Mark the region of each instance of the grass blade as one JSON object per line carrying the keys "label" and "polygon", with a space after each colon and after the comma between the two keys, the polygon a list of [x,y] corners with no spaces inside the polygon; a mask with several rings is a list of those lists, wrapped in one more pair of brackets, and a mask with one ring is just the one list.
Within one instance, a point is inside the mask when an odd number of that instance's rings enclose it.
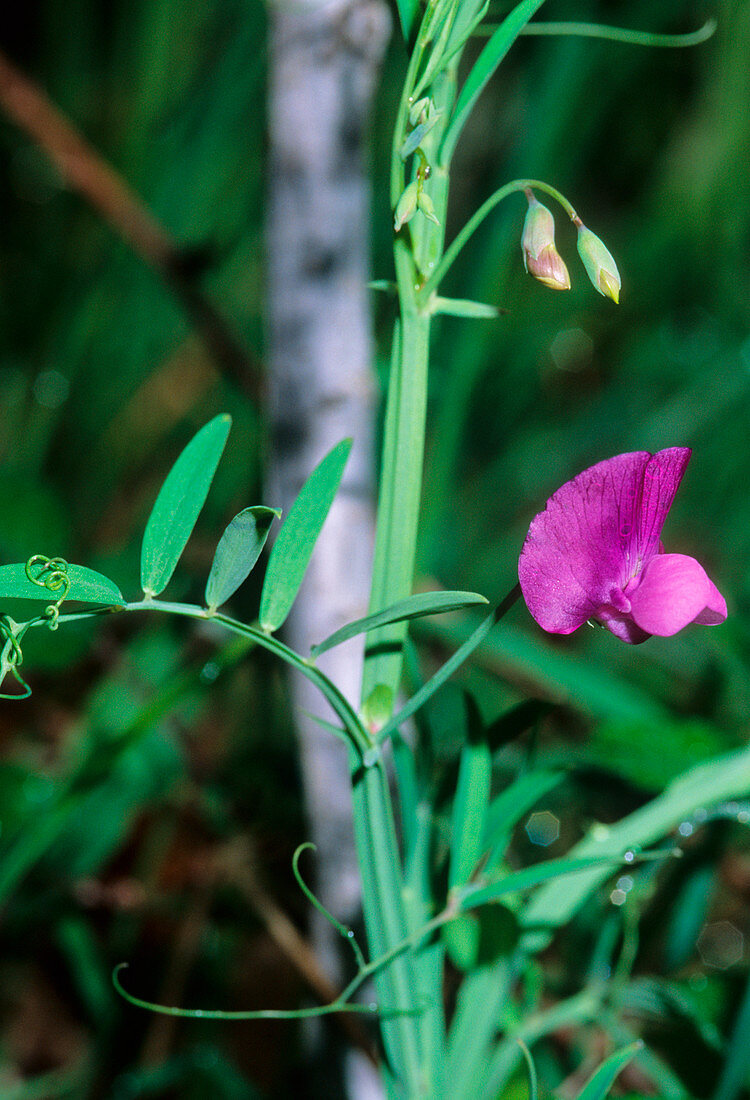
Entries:
{"label": "grass blade", "polygon": [[[745,795],[750,787],[750,749],[743,749],[690,769],[674,781],[663,794],[614,825],[594,830],[571,850],[570,856],[576,859],[595,855],[619,859],[628,849],[638,850],[661,839],[698,810]],[[609,871],[605,863],[559,882],[542,887],[530,900],[523,912],[523,921],[531,927],[535,925],[557,927],[569,921],[595,889],[608,877]]]}
{"label": "grass blade", "polygon": [[642,1042],[638,1041],[623,1049],[612,1054],[597,1069],[579,1094],[578,1100],[604,1100],[616,1078],[624,1067],[631,1061],[642,1047]]}
{"label": "grass blade", "polygon": [[[624,862],[621,856],[596,856],[550,859],[518,871],[512,871],[496,881],[487,885],[471,885],[460,891],[459,908],[463,912],[497,900],[509,894],[524,892],[550,880],[554,880],[553,887],[561,887],[557,880],[592,870],[604,877],[609,875]],[[526,913],[523,914],[524,923],[531,923]]]}
{"label": "grass blade", "polygon": [[457,786],[453,805],[449,873],[449,889],[454,888],[468,882],[482,852],[482,842],[490,792],[492,764],[488,743],[479,730],[473,729],[461,751]]}

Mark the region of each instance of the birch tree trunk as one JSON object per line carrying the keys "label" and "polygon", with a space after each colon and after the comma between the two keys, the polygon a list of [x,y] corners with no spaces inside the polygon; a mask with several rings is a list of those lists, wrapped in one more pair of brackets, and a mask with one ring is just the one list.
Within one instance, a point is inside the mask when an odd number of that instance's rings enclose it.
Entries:
{"label": "birch tree trunk", "polygon": [[[286,511],[314,466],[336,442],[350,435],[354,442],[341,488],[327,520],[285,633],[290,644],[301,653],[345,622],[366,614],[370,590],[374,505],[373,473],[374,391],[371,368],[372,348],[368,293],[369,191],[365,170],[364,143],[371,102],[391,23],[383,0],[309,0],[299,3],[277,0],[271,7],[269,132],[270,158],[268,250],[269,394],[271,429],[270,500]],[[291,683],[301,745],[302,770],[312,840],[317,846],[317,891],[324,904],[340,919],[349,922],[358,915],[360,890],[352,827],[350,785],[346,748],[304,713],[324,714],[324,703],[301,676]],[[362,643],[352,642],[325,655],[320,664],[351,700],[358,702]],[[323,962],[334,980],[342,977],[337,936],[315,915],[313,936]]]}

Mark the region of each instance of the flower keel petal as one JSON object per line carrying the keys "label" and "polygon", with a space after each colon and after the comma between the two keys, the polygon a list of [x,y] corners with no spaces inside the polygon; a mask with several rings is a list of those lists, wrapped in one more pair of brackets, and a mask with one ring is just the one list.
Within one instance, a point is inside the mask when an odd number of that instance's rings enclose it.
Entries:
{"label": "flower keel petal", "polygon": [[694,622],[701,625],[717,625],[725,621],[727,617],[727,606],[724,598],[714,584],[709,579],[710,593],[706,606],[696,618]]}
{"label": "flower keel petal", "polygon": [[712,592],[713,586],[700,563],[687,555],[675,554],[663,554],[653,558],[645,567],[639,583],[628,595],[631,602],[632,616],[636,624],[648,633],[663,636],[671,636],[698,618],[715,598]]}

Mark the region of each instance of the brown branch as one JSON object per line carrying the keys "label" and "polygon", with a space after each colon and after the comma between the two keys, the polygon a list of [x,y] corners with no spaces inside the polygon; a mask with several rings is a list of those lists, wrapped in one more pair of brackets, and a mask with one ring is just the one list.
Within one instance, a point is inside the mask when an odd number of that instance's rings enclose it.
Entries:
{"label": "brown branch", "polygon": [[256,400],[261,397],[263,372],[260,364],[240,343],[214,305],[191,277],[189,258],[121,177],[84,138],[67,118],[30,79],[0,52],[0,105],[8,117],[38,145],[56,167],[66,185],[85,199],[135,253],[156,271],[179,300],[218,366]]}

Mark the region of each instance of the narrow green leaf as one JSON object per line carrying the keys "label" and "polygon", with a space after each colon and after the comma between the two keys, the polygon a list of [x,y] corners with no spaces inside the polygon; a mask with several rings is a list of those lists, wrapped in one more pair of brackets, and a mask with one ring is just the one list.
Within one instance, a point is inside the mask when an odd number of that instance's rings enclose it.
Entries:
{"label": "narrow green leaf", "polygon": [[541,6],[544,0],[521,0],[492,35],[473,66],[463,86],[456,105],[451,122],[446,133],[440,155],[440,162],[444,165],[449,163],[456,143],[467,119],[479,95],[527,23]]}
{"label": "narrow green leaf", "polygon": [[[619,858],[629,849],[641,849],[656,842],[678,827],[683,820],[688,819],[697,811],[709,809],[718,803],[745,796],[750,788],[750,749],[745,748],[692,768],[674,780],[664,793],[612,826],[596,826],[570,852],[575,859],[597,855],[601,857]],[[529,901],[523,910],[523,921],[530,927],[537,925],[556,927],[568,922],[610,873],[603,861],[600,867],[593,866],[579,875],[569,877],[562,883],[554,883],[541,887]],[[654,725],[655,737],[660,736],[659,725]],[[539,937],[539,946],[545,938]]]}
{"label": "narrow green leaf", "polygon": [[[550,859],[515,872],[510,872],[495,882],[482,886],[471,885],[460,891],[459,897],[460,901],[459,908],[463,912],[494,901],[509,894],[524,892],[552,879],[558,884],[558,879],[594,869],[606,876],[625,862],[621,856],[605,856],[595,857]],[[524,922],[529,923],[528,919],[524,912]]]}
{"label": "narrow green leaf", "polygon": [[301,490],[280,530],[272,549],[262,591],[260,613],[260,623],[263,630],[270,633],[278,629],[285,621],[300,587],[316,542],[337,491],[351,447],[351,439],[345,439],[335,446],[316,467]]}
{"label": "narrow green leaf", "polygon": [[265,544],[273,519],[279,517],[281,511],[263,506],[253,506],[245,509],[235,516],[224,531],[216,550],[205,590],[206,603],[209,609],[214,610],[225,603],[244,582],[256,563]]}
{"label": "narrow green leaf", "polygon": [[141,556],[141,584],[146,597],[157,595],[166,587],[188,540],[204,503],[231,426],[231,419],[226,413],[216,417],[197,432],[179,456],[166,478],[150,514],[144,535]]}
{"label": "narrow green leaf", "polygon": [[515,1039],[521,1049],[526,1062],[529,1079],[529,1100],[537,1100],[538,1096],[538,1083],[536,1070],[532,1055],[524,1042],[520,1039]]}
{"label": "narrow green leaf", "polygon": [[441,112],[433,110],[431,116],[421,123],[414,127],[407,136],[399,152],[401,159],[405,161],[419,146],[428,133],[432,130],[439,120],[441,116]]}
{"label": "narrow green leaf", "polygon": [[615,1080],[621,1071],[636,1055],[643,1048],[643,1043],[638,1041],[611,1055],[597,1069],[579,1094],[578,1100],[604,1100]]}
{"label": "narrow green leaf", "polygon": [[386,740],[389,735],[416,712],[450,677],[482,642],[496,622],[496,613],[494,612],[485,618],[473,632],[467,640],[415,694],[407,703],[383,728],[379,736],[381,740]]}
{"label": "narrow green leaf", "polygon": [[414,27],[419,10],[418,0],[397,0],[397,8],[401,27],[405,42],[408,44],[411,40]]}
{"label": "narrow green leaf", "polygon": [[715,18],[709,18],[697,31],[677,34],[657,33],[583,22],[547,22],[533,24],[524,28],[520,34],[531,36],[571,36],[595,38],[643,47],[670,48],[684,48],[701,44],[713,36],[719,24]]}
{"label": "narrow green leaf", "polygon": [[449,888],[460,886],[469,880],[482,851],[482,839],[489,800],[491,776],[491,755],[486,739],[476,735],[465,743],[461,751],[457,786],[453,805],[449,871]]}
{"label": "narrow green leaf", "polygon": [[[66,573],[71,585],[64,599],[87,603],[117,606],[125,606],[125,601],[119,589],[110,579],[99,573],[79,565],[68,564]],[[7,599],[18,599],[38,601],[44,604],[55,603],[62,593],[62,589],[49,589],[31,582],[27,577],[25,563],[0,566],[0,601]]]}
{"label": "narrow green leaf", "polygon": [[457,610],[470,606],[489,603],[485,597],[475,593],[459,591],[423,592],[398,602],[383,610],[354,621],[337,630],[322,642],[312,647],[311,655],[315,657],[357,635],[386,624]]}
{"label": "narrow green leaf", "polygon": [[432,301],[431,310],[433,314],[439,314],[474,319],[496,319],[508,311],[497,306],[466,299],[458,299],[436,296]]}
{"label": "narrow green leaf", "polygon": [[489,7],[489,0],[462,0],[456,14],[441,62],[443,66],[462,48],[485,17]]}
{"label": "narrow green leaf", "polygon": [[491,848],[486,869],[492,870],[501,862],[510,839],[512,830],[523,816],[546,794],[564,778],[564,773],[540,770],[520,775],[511,785],[493,799],[487,810],[484,823],[483,848]]}

